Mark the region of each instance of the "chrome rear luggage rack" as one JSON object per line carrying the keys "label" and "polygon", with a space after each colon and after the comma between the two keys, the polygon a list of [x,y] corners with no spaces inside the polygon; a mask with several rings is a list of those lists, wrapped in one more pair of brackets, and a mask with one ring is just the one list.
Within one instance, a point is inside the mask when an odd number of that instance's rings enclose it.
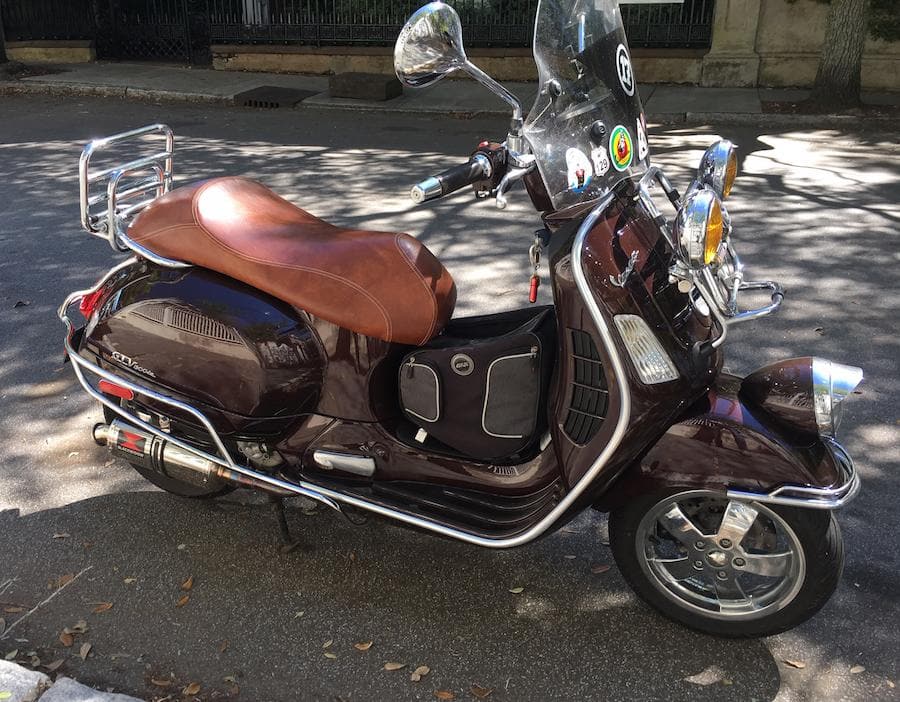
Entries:
{"label": "chrome rear luggage rack", "polygon": [[[91,234],[107,240],[114,251],[131,251],[152,262],[165,267],[184,268],[190,264],[162,257],[145,248],[128,237],[127,230],[134,217],[154,200],[170,191],[173,183],[174,133],[166,124],[154,124],[90,142],[82,152],[79,163],[81,226]],[[155,146],[150,153],[133,160],[97,170],[91,170],[91,159],[97,153],[111,146],[152,136],[161,136],[164,141],[164,149],[160,150]],[[105,204],[105,212],[100,210]]]}

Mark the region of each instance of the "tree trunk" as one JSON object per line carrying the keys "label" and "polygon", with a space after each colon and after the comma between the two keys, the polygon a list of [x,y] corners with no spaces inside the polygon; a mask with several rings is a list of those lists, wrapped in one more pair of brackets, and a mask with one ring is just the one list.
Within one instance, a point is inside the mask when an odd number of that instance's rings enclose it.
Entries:
{"label": "tree trunk", "polygon": [[7,57],[5,47],[5,39],[2,16],[3,0],[0,0],[0,64],[7,62]]}
{"label": "tree trunk", "polygon": [[810,102],[826,108],[830,111],[843,108],[858,107],[861,103],[860,97],[861,85],[861,64],[866,35],[869,6],[869,0],[831,0],[823,48]]}

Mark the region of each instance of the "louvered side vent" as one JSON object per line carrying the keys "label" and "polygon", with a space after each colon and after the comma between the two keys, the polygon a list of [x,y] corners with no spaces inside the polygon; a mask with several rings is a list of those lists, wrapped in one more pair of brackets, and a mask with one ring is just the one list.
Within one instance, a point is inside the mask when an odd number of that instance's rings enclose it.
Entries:
{"label": "louvered side vent", "polygon": [[590,441],[601,427],[606,415],[608,404],[608,388],[603,365],[598,351],[590,335],[580,330],[571,330],[574,366],[574,378],[569,409],[564,425],[564,431],[574,443],[582,445]]}
{"label": "louvered side vent", "polygon": [[168,305],[155,303],[142,306],[133,313],[138,316],[166,327],[231,344],[242,344],[241,339],[235,331],[227,326],[202,314]]}

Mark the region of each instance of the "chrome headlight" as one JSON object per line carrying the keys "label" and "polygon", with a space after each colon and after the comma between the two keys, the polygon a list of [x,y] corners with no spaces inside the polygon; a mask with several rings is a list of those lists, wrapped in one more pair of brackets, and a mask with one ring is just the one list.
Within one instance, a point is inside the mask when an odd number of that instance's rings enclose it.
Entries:
{"label": "chrome headlight", "polygon": [[701,189],[693,192],[688,196],[677,216],[674,226],[674,234],[685,255],[692,265],[700,267],[714,263],[723,235],[723,220],[722,209],[719,199],[711,190]]}
{"label": "chrome headlight", "polygon": [[853,391],[863,378],[863,371],[859,368],[836,363],[820,358],[812,358],[812,374],[814,407],[816,419],[820,434],[834,436],[842,418],[840,403]]}
{"label": "chrome headlight", "polygon": [[704,154],[701,160],[697,177],[699,182],[711,188],[720,199],[725,199],[730,195],[737,173],[737,162],[735,145],[731,141],[725,140],[720,140],[711,145]]}

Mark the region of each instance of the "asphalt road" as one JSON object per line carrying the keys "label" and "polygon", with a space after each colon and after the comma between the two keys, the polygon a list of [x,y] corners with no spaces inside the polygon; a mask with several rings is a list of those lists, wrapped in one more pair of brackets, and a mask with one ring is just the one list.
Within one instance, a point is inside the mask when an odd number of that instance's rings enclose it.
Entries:
{"label": "asphalt road", "polygon": [[[179,135],[177,164],[180,180],[235,173],[259,178],[310,211],[341,224],[403,229],[423,238],[459,281],[461,314],[522,306],[528,289],[527,248],[537,221],[521,190],[505,213],[466,194],[415,210],[405,197],[411,182],[461,160],[481,138],[502,136],[503,122],[311,110],[275,112],[62,99],[1,98],[0,114],[0,616],[11,622],[46,598],[60,577],[86,571],[0,641],[0,655],[63,662],[57,672],[102,689],[111,688],[143,698],[181,698],[181,688],[196,681],[201,700],[240,696],[241,700],[429,700],[441,689],[470,700],[472,684],[492,689],[491,700],[650,699],[732,700],[885,699],[897,698],[900,538],[898,458],[898,299],[900,167],[896,132],[657,126],[650,129],[655,158],[682,187],[704,147],[719,133],[740,143],[743,173],[730,203],[738,245],[752,274],[781,280],[790,292],[780,315],[733,329],[727,347],[729,369],[743,373],[772,360],[809,353],[859,365],[867,371],[862,395],[853,397],[841,434],[863,477],[863,494],[839,515],[848,549],[845,577],[834,599],[816,618],[792,632],[760,641],[725,641],[691,632],[657,615],[636,600],[615,570],[592,574],[592,565],[611,563],[602,516],[588,513],[564,531],[513,552],[493,552],[426,536],[376,519],[359,528],[332,514],[294,504],[289,517],[305,546],[290,554],[279,553],[266,501],[241,492],[210,503],[189,502],[158,492],[91,442],[88,431],[99,415],[61,362],[61,327],[54,310],[67,293],[94,281],[113,262],[107,245],[78,230],[76,157],[87,139],[159,120],[170,123]],[[81,619],[88,627],[68,648],[57,637]],[[410,681],[410,671],[423,664],[431,670],[419,683]],[[194,576],[187,603],[177,607],[187,577]],[[384,671],[385,662],[405,663],[402,671]],[[93,645],[85,661],[77,655],[85,641]],[[703,673],[706,686],[685,679]]]}

